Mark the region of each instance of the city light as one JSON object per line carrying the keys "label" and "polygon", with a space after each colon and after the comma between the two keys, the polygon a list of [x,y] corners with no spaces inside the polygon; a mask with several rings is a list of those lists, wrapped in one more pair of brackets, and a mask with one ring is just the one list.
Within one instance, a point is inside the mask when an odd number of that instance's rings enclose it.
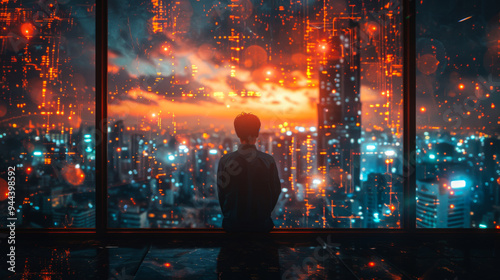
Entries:
{"label": "city light", "polygon": [[396,154],[394,150],[387,150],[386,152],[385,150],[385,155],[388,156],[394,156]]}
{"label": "city light", "polygon": [[366,148],[368,151],[372,151],[376,149],[376,146],[371,144],[369,145],[367,145]]}
{"label": "city light", "polygon": [[454,180],[450,182],[451,188],[456,189],[464,188],[466,185],[466,181],[464,180]]}
{"label": "city light", "polygon": [[30,23],[25,23],[21,25],[21,32],[24,36],[28,37],[33,35],[33,33],[35,30],[34,26]]}

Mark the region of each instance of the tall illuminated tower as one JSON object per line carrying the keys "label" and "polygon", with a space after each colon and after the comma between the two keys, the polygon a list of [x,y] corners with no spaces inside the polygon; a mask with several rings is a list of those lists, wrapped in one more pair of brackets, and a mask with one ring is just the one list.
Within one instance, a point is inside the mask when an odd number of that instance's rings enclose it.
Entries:
{"label": "tall illuminated tower", "polygon": [[417,188],[416,192],[417,198],[417,203],[416,207],[417,211],[417,219],[416,223],[418,228],[470,228],[470,191],[466,180],[462,179],[453,179],[453,180],[434,178],[426,178],[428,179],[417,180]]}
{"label": "tall illuminated tower", "polygon": [[361,126],[360,77],[359,29],[357,22],[347,18],[336,18],[334,22],[333,35],[319,43],[319,51],[323,56],[320,62],[319,79],[320,87],[318,108],[318,169],[321,174],[325,175],[327,186],[338,185],[346,193],[351,193],[360,189],[360,148]]}

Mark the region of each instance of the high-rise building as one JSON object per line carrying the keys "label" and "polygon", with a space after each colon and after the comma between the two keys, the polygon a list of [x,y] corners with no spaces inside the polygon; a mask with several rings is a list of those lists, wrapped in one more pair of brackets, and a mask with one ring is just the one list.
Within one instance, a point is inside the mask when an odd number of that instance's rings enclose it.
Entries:
{"label": "high-rise building", "polygon": [[149,226],[148,221],[147,212],[146,210],[139,207],[130,207],[127,211],[120,214],[120,223],[119,227],[130,228],[144,228]]}
{"label": "high-rise building", "polygon": [[417,189],[416,193],[417,203],[416,207],[417,223],[418,228],[470,228],[470,188],[467,184],[467,181],[463,179],[447,179],[436,177],[417,180]]}
{"label": "high-rise building", "polygon": [[318,49],[324,53],[320,64],[319,75],[320,87],[319,102],[317,106],[318,112],[318,171],[325,176],[328,185],[336,184],[344,188],[345,193],[349,193],[360,187],[360,148],[361,126],[360,77],[360,70],[359,41],[357,23],[349,19],[339,19],[334,22],[334,34],[326,38]]}
{"label": "high-rise building", "polygon": [[108,154],[109,161],[108,166],[108,182],[120,182],[123,180],[122,171],[122,167],[123,161],[121,156],[122,148],[124,145],[124,129],[125,129],[123,121],[119,120],[111,126],[111,132],[109,133]]}

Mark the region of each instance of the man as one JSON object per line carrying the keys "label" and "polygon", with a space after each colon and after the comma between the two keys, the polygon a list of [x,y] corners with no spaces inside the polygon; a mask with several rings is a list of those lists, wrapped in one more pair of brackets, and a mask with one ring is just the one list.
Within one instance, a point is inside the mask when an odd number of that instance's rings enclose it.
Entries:
{"label": "man", "polygon": [[272,156],[257,150],[255,145],[259,132],[261,124],[257,116],[243,112],[235,118],[234,123],[235,132],[240,139],[241,144],[237,151],[227,154],[220,159],[217,172],[218,196],[223,215],[223,228],[228,232],[269,232],[274,226],[271,218],[271,214],[276,204],[281,191],[281,186],[275,161]]}

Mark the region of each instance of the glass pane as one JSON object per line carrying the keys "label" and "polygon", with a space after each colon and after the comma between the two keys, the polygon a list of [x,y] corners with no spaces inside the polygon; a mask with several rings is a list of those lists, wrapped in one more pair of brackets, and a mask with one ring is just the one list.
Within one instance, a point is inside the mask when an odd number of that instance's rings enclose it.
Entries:
{"label": "glass pane", "polygon": [[424,1],[417,4],[416,63],[417,69],[417,209],[417,228],[500,228],[499,223],[500,143],[500,115],[495,107],[499,105],[500,89],[500,1]]}
{"label": "glass pane", "polygon": [[109,4],[108,87],[109,227],[191,228],[217,228],[221,226],[222,217],[217,196],[216,172],[220,157],[236,149],[239,142],[232,125],[235,116],[244,111],[258,115],[262,123],[257,148],[273,155],[278,165],[282,191],[273,215],[276,228],[329,228],[370,227],[399,228],[402,193],[402,114],[402,59],[401,26],[402,9],[400,1],[255,1],[245,0],[223,1],[125,1],[111,0]]}
{"label": "glass pane", "polygon": [[0,62],[1,76],[0,85],[2,93],[0,100],[0,175],[0,210],[13,220],[2,219],[0,223],[4,228],[10,221],[15,221],[16,227],[37,228],[95,228],[95,143],[94,139],[95,117],[95,75],[94,69],[95,43],[95,1],[64,0],[60,1],[0,1],[0,23],[1,41]]}

